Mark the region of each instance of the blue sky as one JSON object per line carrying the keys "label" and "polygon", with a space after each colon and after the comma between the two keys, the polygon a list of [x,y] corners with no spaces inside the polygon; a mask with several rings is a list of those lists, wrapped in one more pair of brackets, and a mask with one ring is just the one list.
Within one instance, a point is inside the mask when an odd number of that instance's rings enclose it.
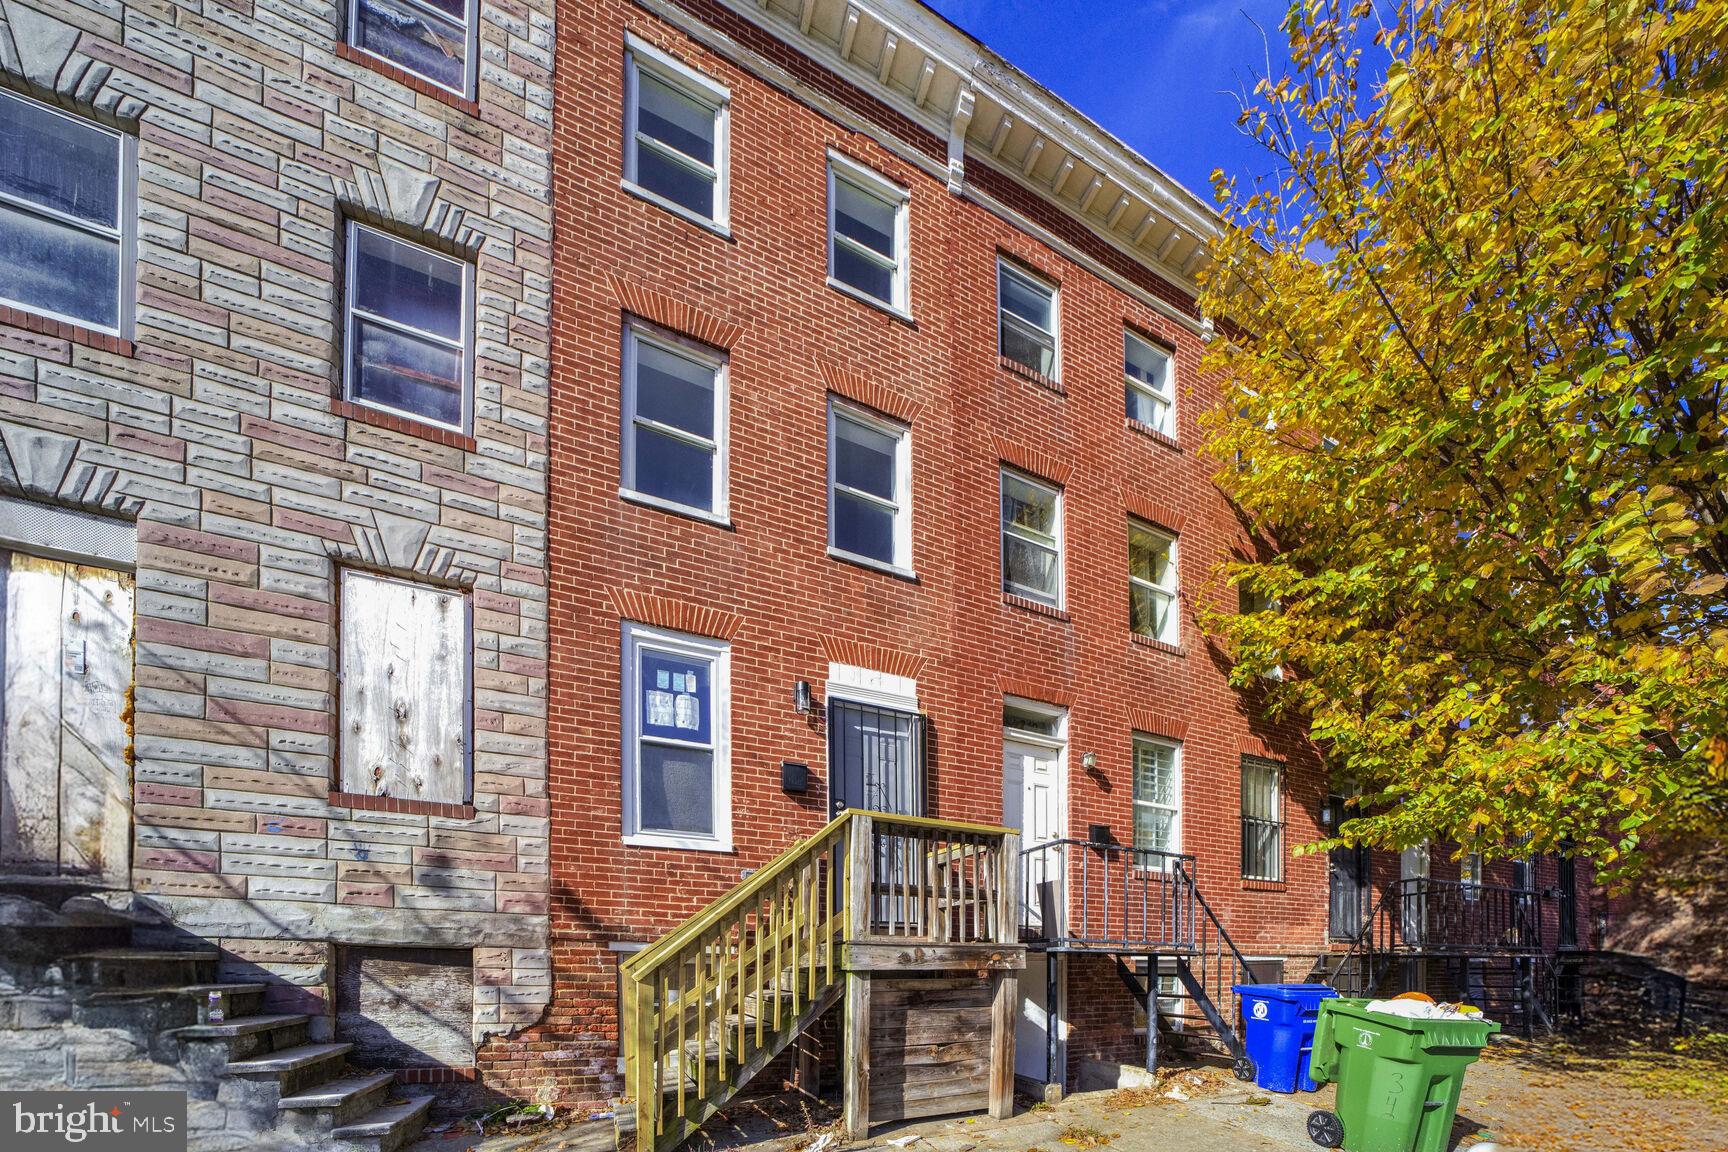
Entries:
{"label": "blue sky", "polygon": [[1272,166],[1264,153],[1235,128],[1239,105],[1231,93],[1247,87],[1265,70],[1268,51],[1275,71],[1284,66],[1284,42],[1278,26],[1289,0],[1129,0],[1105,5],[1090,0],[927,0],[935,9],[1106,128],[1201,197],[1211,200],[1210,172],[1217,167],[1243,178],[1266,173]]}

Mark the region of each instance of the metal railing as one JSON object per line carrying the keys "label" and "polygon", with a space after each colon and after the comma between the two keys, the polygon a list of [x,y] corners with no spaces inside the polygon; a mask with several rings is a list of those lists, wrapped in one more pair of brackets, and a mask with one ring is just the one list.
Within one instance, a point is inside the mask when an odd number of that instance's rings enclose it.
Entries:
{"label": "metal railing", "polygon": [[1553,951],[1545,929],[1554,900],[1536,890],[1429,878],[1409,878],[1394,883],[1379,896],[1349,948],[1335,959],[1324,981],[1347,994],[1372,994],[1395,963],[1417,956],[1444,957],[1543,956]]}
{"label": "metal railing", "polygon": [[1054,947],[1142,952],[1191,950],[1196,943],[1198,896],[1194,886],[1195,864],[1192,856],[1079,839],[1057,839],[1022,850],[1021,926],[1023,938]]}

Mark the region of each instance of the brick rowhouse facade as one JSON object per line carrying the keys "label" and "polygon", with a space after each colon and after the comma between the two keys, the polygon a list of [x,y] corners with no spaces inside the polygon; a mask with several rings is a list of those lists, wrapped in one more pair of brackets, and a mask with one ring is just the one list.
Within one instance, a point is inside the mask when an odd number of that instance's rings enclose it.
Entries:
{"label": "brick rowhouse facade", "polygon": [[[1136,731],[1181,742],[1181,847],[1197,857],[1201,889],[1249,956],[1311,959],[1326,948],[1326,859],[1288,850],[1317,836],[1325,788],[1321,765],[1298,731],[1271,726],[1225,683],[1226,662],[1195,622],[1200,608],[1234,610],[1238,597],[1214,569],[1248,540],[1199,452],[1199,418],[1220,396],[1198,367],[1205,327],[1194,304],[1195,230],[1212,227],[1205,207],[1013,71],[918,5],[890,6],[910,24],[897,28],[843,5],[567,0],[561,5],[554,162],[555,212],[550,557],[553,1002],[542,1024],[490,1049],[523,1065],[522,1090],[587,1107],[617,1096],[617,962],[630,945],[654,939],[827,820],[828,756],[821,704],[832,664],[912,679],[928,724],[927,809],[934,816],[995,822],[1003,816],[1004,697],[1067,708],[1068,835],[1105,823],[1125,843],[1132,837],[1130,747]],[[731,666],[730,851],[627,845],[621,797],[621,634],[630,623],[726,642]],[[620,495],[623,348],[630,323],[691,340],[725,363],[729,512],[712,520],[676,513]],[[731,202],[728,228],[698,224],[632,191],[623,172],[626,56],[631,36],[727,90]],[[834,397],[903,424],[910,432],[911,574],[886,572],[829,555],[827,531],[828,407]],[[832,151],[908,191],[909,305],[900,316],[828,285],[827,169]],[[1067,597],[1055,612],[1002,591],[998,472],[1005,465],[1062,489]],[[1015,369],[997,356],[996,276],[999,255],[1059,288],[1060,383]],[[1127,524],[1132,515],[1177,536],[1180,561],[1180,641],[1146,642],[1129,631]],[[1069,1058],[1137,1059],[1130,998],[1103,957],[1071,965]],[[1240,785],[1245,754],[1282,764],[1285,849],[1280,882],[1240,878]],[[1124,327],[1173,351],[1177,396],[1173,439],[1124,419]],[[810,766],[804,795],[782,790],[782,761]],[[926,55],[919,43],[974,53],[972,71]],[[796,682],[813,685],[815,710],[794,710]]]}
{"label": "brick rowhouse facade", "polygon": [[[435,1006],[476,1043],[537,1018],[547,994],[545,423],[548,404],[552,6],[549,0],[482,0],[471,8],[475,47],[466,96],[446,90],[345,42],[348,5],[8,0],[0,9],[0,87],[123,138],[123,226],[137,263],[122,280],[122,331],[104,334],[22,307],[0,308],[0,490],[30,507],[95,513],[136,549],[135,681],[131,690],[129,878],[134,911],[159,920],[162,940],[219,947],[223,979],[267,982],[267,1012],[312,1012],[315,1040],[334,1032],[338,954],[347,946],[429,947],[471,953],[472,1002]],[[466,690],[466,777],[446,796],[342,786],[342,572],[386,574],[467,605],[470,646],[447,669]],[[473,393],[459,425],[442,428],[342,398],[344,228],[351,221],[447,257],[470,278],[464,305]],[[59,1074],[45,1032],[21,1047],[33,1063],[9,1088]],[[6,549],[27,555],[36,542],[9,519]],[[440,1067],[405,1079],[467,1078],[473,1069]]]}

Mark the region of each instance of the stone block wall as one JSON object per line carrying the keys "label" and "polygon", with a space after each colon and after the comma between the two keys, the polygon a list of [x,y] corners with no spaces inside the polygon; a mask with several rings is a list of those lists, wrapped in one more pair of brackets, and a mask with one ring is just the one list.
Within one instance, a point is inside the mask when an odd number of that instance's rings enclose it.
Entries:
{"label": "stone block wall", "polygon": [[[359,943],[475,948],[475,1035],[512,1030],[537,1016],[547,988],[546,602],[545,525],[550,283],[552,0],[480,0],[476,98],[461,100],[344,44],[346,5],[277,0],[0,0],[0,84],[130,134],[136,146],[135,329],[118,337],[0,307],[0,493],[135,521],[137,532],[132,886],[175,930],[222,946],[225,975],[269,980],[279,1009],[328,1014],[333,948]],[[347,564],[463,591],[472,611],[472,791],[469,803],[434,804],[350,795],[338,790],[338,572]],[[473,417],[461,434],[347,403],[340,398],[343,230],[349,218],[473,263]]]}

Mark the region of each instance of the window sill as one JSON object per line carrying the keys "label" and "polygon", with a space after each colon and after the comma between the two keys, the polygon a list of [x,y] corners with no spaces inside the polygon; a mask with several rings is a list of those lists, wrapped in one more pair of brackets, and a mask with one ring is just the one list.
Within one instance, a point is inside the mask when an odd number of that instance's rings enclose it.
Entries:
{"label": "window sill", "polygon": [[66,340],[83,346],[90,347],[128,357],[134,355],[134,342],[119,335],[89,328],[66,321],[45,317],[14,306],[0,305],[0,324],[23,329],[36,334]]}
{"label": "window sill", "polygon": [[1152,650],[1178,656],[1186,656],[1185,650],[1181,645],[1172,643],[1153,637],[1130,632],[1130,640],[1136,645]]}
{"label": "window sill", "polygon": [[331,404],[332,413],[359,422],[391,430],[465,451],[476,451],[476,442],[473,437],[452,429],[426,423],[401,415],[334,397]]}
{"label": "window sill", "polygon": [[701,216],[693,211],[643,187],[628,178],[621,178],[620,187],[628,194],[662,209],[681,219],[730,242],[733,238],[729,226],[711,218]]}
{"label": "window sill", "polygon": [[831,546],[826,549],[827,555],[832,559],[916,583],[919,579],[915,570],[905,568]]}
{"label": "window sill", "polygon": [[1174,451],[1182,451],[1181,447],[1176,438],[1149,425],[1129,417],[1125,417],[1125,427],[1130,430]]}
{"label": "window sill", "polygon": [[999,354],[998,359],[999,367],[1034,383],[1059,396],[1066,396],[1066,392],[1059,381],[1008,357]]}
{"label": "window sill", "polygon": [[406,799],[350,793],[333,789],[327,796],[327,803],[334,807],[399,814],[417,814],[469,821],[477,816],[473,803],[453,803]]}
{"label": "window sill", "polygon": [[856,300],[905,324],[916,326],[911,313],[871,295],[829,275],[826,279],[829,287],[842,294]]}
{"label": "window sill", "polygon": [[1285,880],[1246,878],[1241,879],[1241,886],[1244,891],[1286,892],[1289,886]]}
{"label": "window sill", "polygon": [[682,505],[622,487],[618,491],[619,497],[626,502],[718,527],[729,531],[735,528],[728,515],[711,513],[689,506]]}
{"label": "window sill", "polygon": [[479,116],[479,106],[477,101],[442,87],[391,62],[345,42],[336,45],[337,55],[341,58],[383,75],[415,91],[472,116]]}
{"label": "window sill", "polygon": [[627,847],[661,848],[724,854],[731,854],[734,850],[729,839],[724,840],[711,838],[687,837],[657,833],[633,833],[622,836],[622,843]]}
{"label": "window sill", "polygon": [[1041,603],[1026,597],[1005,591],[1001,594],[1003,603],[1010,606],[1065,622],[1070,620],[1070,614],[1063,609]]}

